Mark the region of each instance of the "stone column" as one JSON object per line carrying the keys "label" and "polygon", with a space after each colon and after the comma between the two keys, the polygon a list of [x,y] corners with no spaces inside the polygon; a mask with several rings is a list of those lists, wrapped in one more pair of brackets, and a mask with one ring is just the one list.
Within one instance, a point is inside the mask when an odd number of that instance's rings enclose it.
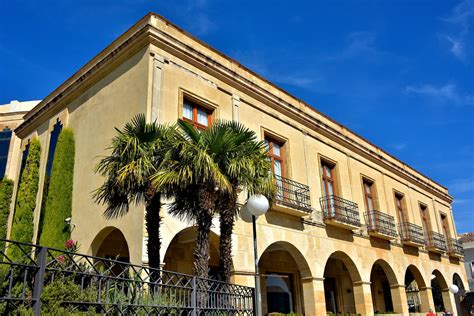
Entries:
{"label": "stone column", "polygon": [[454,313],[455,316],[457,313],[456,304],[454,294],[453,294],[448,290],[450,289],[443,289],[442,291],[442,295],[444,306],[446,310]]}
{"label": "stone column", "polygon": [[431,308],[431,310],[435,311],[434,302],[432,294],[432,288],[430,287],[422,287],[424,288],[419,288],[420,300],[421,308],[421,312],[426,313],[424,312],[428,312]]}
{"label": "stone column", "polygon": [[150,115],[151,121],[156,121],[160,124],[163,120],[163,104],[162,100],[163,80],[163,75],[164,57],[154,53],[153,58],[153,67],[152,90],[152,98],[151,111]]}
{"label": "stone column", "polygon": [[405,285],[398,284],[390,285],[392,301],[394,312],[400,314],[398,315],[409,316],[407,299]]}
{"label": "stone column", "polygon": [[301,279],[303,291],[304,311],[305,315],[325,315],[326,313],[325,297],[324,288],[324,278],[306,277]]}
{"label": "stone column", "polygon": [[239,119],[239,111],[240,101],[240,97],[234,94],[231,96],[232,100],[232,120],[237,122],[241,121]]}
{"label": "stone column", "polygon": [[356,313],[363,315],[374,315],[371,288],[371,282],[363,281],[358,281],[353,283],[353,289],[356,308]]}

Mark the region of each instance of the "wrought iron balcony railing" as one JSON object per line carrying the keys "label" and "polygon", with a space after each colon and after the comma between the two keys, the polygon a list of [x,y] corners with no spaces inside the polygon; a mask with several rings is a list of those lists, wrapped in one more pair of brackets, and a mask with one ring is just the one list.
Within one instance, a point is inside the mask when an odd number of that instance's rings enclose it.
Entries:
{"label": "wrought iron balcony railing", "polygon": [[396,237],[397,235],[394,217],[392,216],[376,210],[366,211],[364,215],[367,226],[368,233],[374,233],[392,237]]}
{"label": "wrought iron balcony railing", "polygon": [[400,238],[403,243],[415,244],[420,245],[424,245],[425,243],[423,229],[422,227],[408,222],[403,222],[399,224],[399,232]]}
{"label": "wrought iron balcony railing", "polygon": [[324,220],[331,220],[353,226],[359,227],[361,226],[360,222],[358,206],[357,203],[344,199],[334,195],[325,196],[320,198],[320,202],[323,214]]}
{"label": "wrought iron balcony railing", "polygon": [[310,191],[309,186],[305,185],[289,179],[276,175],[275,176],[276,185],[277,189],[276,198],[277,203],[300,210],[307,212],[311,212]]}
{"label": "wrought iron balcony railing", "polygon": [[464,251],[461,243],[458,239],[452,238],[451,237],[448,241],[448,253],[452,255],[462,256],[464,255]]}
{"label": "wrought iron balcony railing", "polygon": [[431,232],[428,232],[428,238],[426,241],[426,246],[428,249],[439,250],[444,252],[447,251],[446,240],[445,236],[442,234],[433,231],[429,231]]}

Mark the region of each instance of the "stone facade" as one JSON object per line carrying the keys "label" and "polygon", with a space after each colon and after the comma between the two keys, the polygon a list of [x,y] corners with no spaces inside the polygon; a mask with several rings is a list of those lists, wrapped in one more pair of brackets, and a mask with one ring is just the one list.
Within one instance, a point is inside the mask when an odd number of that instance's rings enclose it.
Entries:
{"label": "stone facade", "polygon": [[[75,131],[76,145],[72,221],[75,226],[71,236],[81,244],[80,251],[92,254],[117,255],[138,264],[147,263],[145,248],[144,206],[133,206],[127,216],[107,221],[102,215],[104,207],[93,203],[91,193],[104,180],[94,173],[94,168],[101,156],[105,155],[116,127],[122,127],[134,114],[145,113],[148,119],[160,122],[174,122],[183,116],[183,100],[189,100],[203,109],[214,119],[237,120],[255,131],[261,139],[269,136],[283,147],[284,178],[295,182],[285,182],[284,189],[299,184],[303,191],[296,190],[282,194],[283,202],[274,204],[267,214],[258,218],[257,229],[264,313],[292,311],[307,315],[325,315],[327,310],[368,315],[391,309],[401,315],[408,315],[409,309],[425,313],[436,306],[431,287],[435,278],[442,290],[442,303],[446,309],[455,310],[455,296],[446,290],[455,277],[468,286],[461,256],[436,246],[428,247],[412,241],[410,233],[403,241],[395,229],[395,236],[372,224],[375,215],[363,216],[368,208],[364,185],[370,183],[376,210],[386,215],[390,226],[408,222],[422,227],[423,222],[419,207],[426,208],[427,218],[425,230],[426,241],[431,231],[452,238],[457,236],[451,204],[452,198],[446,189],[333,120],[157,15],[148,14],[48,96],[25,117],[25,122],[15,130],[23,145],[35,135],[42,143],[41,175],[35,225],[37,230],[48,145],[52,125],[58,120]],[[163,208],[162,242],[162,259],[164,268],[192,273],[190,257],[195,236],[192,225],[167,215]],[[254,286],[254,265],[252,225],[240,219],[236,224],[233,239],[233,282]],[[321,172],[322,164],[329,164],[333,170],[335,195],[344,199],[339,202],[329,197],[330,207],[319,201],[327,195]],[[211,252],[211,271],[217,255],[218,225],[214,225]],[[403,221],[399,217],[394,193],[403,197]],[[407,299],[406,288],[414,282],[416,300]],[[354,212],[349,225],[345,219],[348,204]],[[309,199],[302,208],[300,192],[308,194]]]}

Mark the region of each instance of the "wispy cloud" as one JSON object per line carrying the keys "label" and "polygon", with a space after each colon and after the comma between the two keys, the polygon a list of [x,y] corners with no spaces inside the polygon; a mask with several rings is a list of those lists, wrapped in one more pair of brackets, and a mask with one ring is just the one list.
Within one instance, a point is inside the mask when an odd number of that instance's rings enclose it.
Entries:
{"label": "wispy cloud", "polygon": [[187,0],[182,8],[180,6],[181,14],[186,17],[186,28],[190,30],[192,34],[193,33],[198,36],[203,36],[213,32],[217,29],[217,25],[211,18],[207,11],[209,4],[210,0]]}
{"label": "wispy cloud", "polygon": [[398,151],[400,151],[404,150],[407,146],[407,144],[403,143],[396,143],[398,144],[394,144],[390,145],[392,148]]}
{"label": "wispy cloud", "polygon": [[375,46],[376,35],[372,32],[351,32],[347,37],[347,44],[343,50],[327,57],[328,60],[345,60],[350,59],[361,56],[376,56],[381,53]]}
{"label": "wispy cloud", "polygon": [[447,104],[460,106],[467,105],[474,105],[474,95],[460,92],[456,85],[452,83],[448,83],[441,86],[437,86],[429,84],[415,85],[406,86],[405,90],[407,93],[412,94],[423,96],[429,98],[432,102],[440,104]]}
{"label": "wispy cloud", "polygon": [[474,0],[461,0],[453,9],[449,16],[441,19],[455,28],[450,32],[442,34],[442,38],[450,44],[450,51],[456,58],[466,63],[468,56],[468,50],[471,44],[468,40],[470,37],[469,35],[474,16]]}
{"label": "wispy cloud", "polygon": [[454,194],[461,194],[470,192],[474,192],[474,179],[472,178],[466,178],[464,179],[457,179],[452,181],[448,187],[449,190]]}

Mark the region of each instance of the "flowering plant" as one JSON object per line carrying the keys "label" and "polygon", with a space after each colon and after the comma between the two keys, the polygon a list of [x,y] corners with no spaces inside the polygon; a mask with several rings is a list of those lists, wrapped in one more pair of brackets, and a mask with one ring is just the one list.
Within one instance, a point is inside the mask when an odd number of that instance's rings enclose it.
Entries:
{"label": "flowering plant", "polygon": [[76,252],[78,248],[78,242],[71,239],[70,239],[66,241],[65,245],[65,249],[69,252]]}

